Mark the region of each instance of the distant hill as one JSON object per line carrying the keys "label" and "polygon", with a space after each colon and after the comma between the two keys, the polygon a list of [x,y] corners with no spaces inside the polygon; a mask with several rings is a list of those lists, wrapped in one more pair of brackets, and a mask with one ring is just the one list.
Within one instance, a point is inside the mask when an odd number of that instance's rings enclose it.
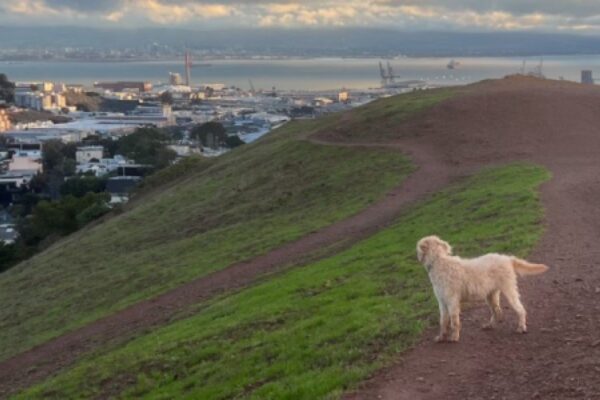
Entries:
{"label": "distant hill", "polygon": [[33,48],[93,47],[98,49],[151,48],[164,46],[174,50],[187,48],[213,50],[221,53],[319,56],[329,55],[342,56],[389,56],[401,54],[412,56],[470,56],[568,54],[600,54],[600,38],[596,37],[568,34],[551,34],[524,32],[450,32],[432,31],[412,32],[384,29],[349,28],[327,29],[260,29],[216,30],[210,31],[160,28],[149,28],[124,30],[72,27],[5,27],[0,27],[1,48]]}

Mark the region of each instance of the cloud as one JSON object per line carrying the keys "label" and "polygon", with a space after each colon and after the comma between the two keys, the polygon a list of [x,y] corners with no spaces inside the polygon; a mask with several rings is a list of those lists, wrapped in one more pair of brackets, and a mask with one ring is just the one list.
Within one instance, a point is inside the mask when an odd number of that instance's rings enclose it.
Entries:
{"label": "cloud", "polygon": [[414,29],[501,30],[523,30],[593,32],[600,31],[600,0],[344,0],[102,0],[0,0],[0,23],[27,24],[43,24],[52,23],[62,25],[77,24],[94,25],[137,26],[155,25],[172,26],[233,27],[276,27],[357,26]]}
{"label": "cloud", "polygon": [[80,13],[101,13],[117,9],[126,3],[122,0],[45,0],[47,7],[56,10],[71,10]]}
{"label": "cloud", "polygon": [[203,4],[198,2],[180,3],[169,2],[169,3],[158,0],[135,0],[130,2],[129,7],[135,9],[151,21],[160,24],[175,24],[185,22],[196,19],[202,20],[220,18],[231,16],[235,14],[235,9],[230,5],[213,3]]}
{"label": "cloud", "polygon": [[57,14],[57,11],[52,8],[47,6],[45,2],[41,0],[22,0],[18,1],[12,1],[4,3],[2,6],[5,12],[14,14],[18,16],[27,16],[43,14],[50,15]]}

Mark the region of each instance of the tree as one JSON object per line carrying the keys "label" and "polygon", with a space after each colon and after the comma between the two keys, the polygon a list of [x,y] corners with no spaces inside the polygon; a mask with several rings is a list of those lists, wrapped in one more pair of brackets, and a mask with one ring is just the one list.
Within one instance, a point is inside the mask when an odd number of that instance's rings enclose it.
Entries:
{"label": "tree", "polygon": [[63,162],[63,172],[64,176],[68,176],[67,177],[75,175],[77,168],[77,163],[75,159],[69,158],[65,158]]}
{"label": "tree", "polygon": [[184,137],[184,133],[183,128],[182,128],[178,126],[168,126],[170,127],[166,127],[162,128],[164,132],[170,136],[170,139],[175,140],[182,140]]}
{"label": "tree", "polygon": [[174,101],[173,95],[168,91],[164,91],[160,96],[160,100],[162,104],[167,104],[172,105]]}
{"label": "tree", "polygon": [[110,196],[106,193],[87,193],[85,196],[78,198],[71,196],[67,196],[58,201],[40,201],[34,208],[30,218],[25,220],[19,230],[26,244],[30,246],[36,246],[41,242],[67,235],[79,229],[92,220],[99,217],[109,211],[107,203]]}
{"label": "tree", "polygon": [[234,136],[228,136],[225,142],[226,146],[230,148],[233,148],[238,147],[246,143],[236,135],[232,135]]}
{"label": "tree", "polygon": [[76,159],[76,155],[77,149],[78,147],[76,143],[67,143],[62,147],[61,151],[63,155],[65,158],[69,158],[74,160]]}
{"label": "tree", "polygon": [[0,272],[7,270],[12,266],[18,261],[17,256],[16,245],[12,244],[11,245],[7,245],[0,241]]}
{"label": "tree", "polygon": [[84,197],[87,193],[100,193],[105,191],[106,187],[106,179],[93,176],[84,176],[80,177],[74,177],[67,180],[65,182],[60,188],[60,192],[62,196]]}
{"label": "tree", "polygon": [[77,146],[73,144],[66,144],[59,140],[51,140],[44,142],[42,149],[42,159],[44,170],[45,191],[53,198],[57,198],[60,192],[60,188],[64,181],[64,176],[73,176],[76,170],[75,154]]}
{"label": "tree", "polygon": [[4,100],[8,103],[14,102],[14,94],[15,84],[9,80],[5,74],[0,74],[0,100]]}
{"label": "tree", "polygon": [[137,163],[150,165],[158,169],[168,166],[176,157],[176,153],[172,150],[166,147],[166,143],[169,139],[168,135],[156,128],[138,128],[134,133],[120,138],[117,145],[118,153],[136,161]]}
{"label": "tree", "polygon": [[224,145],[228,137],[225,127],[219,122],[215,121],[211,121],[206,123],[199,125],[193,128],[191,133],[191,137],[201,142],[203,146],[216,148]]}
{"label": "tree", "polygon": [[45,141],[42,150],[42,158],[44,170],[47,172],[49,172],[56,169],[61,168],[64,160],[64,154],[63,152],[65,145],[62,141],[57,139]]}

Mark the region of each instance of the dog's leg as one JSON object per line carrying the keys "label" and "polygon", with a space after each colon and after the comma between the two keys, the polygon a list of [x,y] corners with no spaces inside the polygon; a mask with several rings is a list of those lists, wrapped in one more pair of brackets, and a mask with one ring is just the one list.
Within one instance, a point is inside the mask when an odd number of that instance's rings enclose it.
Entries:
{"label": "dog's leg", "polygon": [[516,285],[512,285],[502,291],[503,292],[512,308],[514,309],[518,316],[518,322],[517,333],[527,333],[526,320],[526,311],[520,300],[519,292]]}
{"label": "dog's leg", "polygon": [[440,332],[438,336],[436,336],[434,340],[439,343],[439,342],[443,342],[447,340],[449,332],[450,324],[450,318],[446,306],[439,300],[440,326]]}
{"label": "dog's leg", "polygon": [[453,342],[457,342],[459,341],[461,325],[460,318],[460,303],[453,303],[447,307],[448,309],[450,317],[451,335],[450,333],[449,341]]}
{"label": "dog's leg", "polygon": [[500,291],[497,290],[492,292],[486,297],[486,301],[490,309],[491,316],[489,322],[482,326],[483,329],[492,329],[496,324],[502,320],[502,310],[500,306]]}

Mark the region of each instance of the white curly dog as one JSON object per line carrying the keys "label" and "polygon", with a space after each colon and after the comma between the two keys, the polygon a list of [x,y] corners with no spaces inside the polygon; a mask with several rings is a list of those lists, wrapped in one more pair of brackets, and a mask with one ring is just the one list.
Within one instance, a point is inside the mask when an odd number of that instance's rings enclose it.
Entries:
{"label": "white curly dog", "polygon": [[541,264],[533,264],[515,257],[501,254],[489,254],[471,259],[465,259],[452,255],[452,249],[450,245],[436,236],[429,236],[421,239],[417,244],[417,257],[427,270],[434,292],[439,304],[440,318],[440,334],[434,339],[438,342],[458,342],[460,334],[460,313],[461,301],[486,300],[491,312],[490,321],[482,327],[488,329],[501,320],[500,293],[504,294],[508,302],[518,315],[518,324],[517,333],[527,333],[526,312],[521,302],[517,284],[517,275],[537,275],[547,271],[548,267]]}

